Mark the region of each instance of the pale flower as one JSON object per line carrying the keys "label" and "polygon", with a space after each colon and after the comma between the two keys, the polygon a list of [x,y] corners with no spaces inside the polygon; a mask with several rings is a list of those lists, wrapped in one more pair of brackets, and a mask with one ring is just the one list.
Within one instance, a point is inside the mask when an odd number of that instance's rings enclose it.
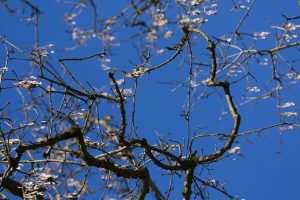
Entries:
{"label": "pale flower", "polygon": [[66,182],[68,187],[72,187],[79,188],[81,187],[81,185],[79,181],[74,179],[75,178],[69,177],[71,178],[68,178]]}
{"label": "pale flower", "polygon": [[196,6],[203,2],[203,0],[191,0],[191,6]]}
{"label": "pale flower", "polygon": [[166,51],[163,49],[159,49],[161,50],[157,50],[156,53],[158,54],[162,54]]}
{"label": "pale flower", "polygon": [[57,177],[57,176],[52,175],[44,173],[41,173],[38,175],[40,180],[41,181],[46,185],[52,185],[56,183],[56,181],[55,181]]}
{"label": "pale flower", "polygon": [[200,15],[201,13],[201,11],[197,9],[195,10],[194,10],[190,13],[195,16],[197,15]]}
{"label": "pale flower", "polygon": [[280,115],[285,117],[296,116],[298,115],[297,112],[282,112],[284,113],[280,113]]}
{"label": "pale flower", "polygon": [[204,23],[208,20],[203,19],[205,18],[200,18],[190,19],[189,17],[185,16],[180,20],[181,25],[182,24],[197,24]]}
{"label": "pale flower", "polygon": [[286,127],[280,127],[280,131],[284,131],[293,130],[294,128],[294,126],[290,125]]}
{"label": "pale flower", "polygon": [[130,72],[126,73],[125,76],[131,78],[137,78],[144,74],[148,69],[149,68],[139,67],[135,69]]}
{"label": "pale flower", "polygon": [[147,34],[146,40],[149,42],[153,42],[154,41],[158,38],[157,31],[155,29],[151,29]]}
{"label": "pale flower", "polygon": [[216,186],[218,185],[218,181],[211,179],[207,179],[206,181],[209,185]]}
{"label": "pale flower", "polygon": [[130,88],[126,88],[122,89],[122,94],[128,96],[129,96],[133,94],[133,90]]}
{"label": "pale flower", "polygon": [[154,26],[158,26],[161,27],[168,23],[168,19],[166,19],[164,13],[162,12],[158,9],[158,10],[155,11],[157,12],[152,13],[153,22],[152,22]]}
{"label": "pale flower", "polygon": [[240,146],[235,146],[237,147],[234,147],[229,150],[228,151],[229,154],[237,154],[240,150]]}
{"label": "pale flower", "polygon": [[295,106],[295,103],[293,102],[288,102],[281,105],[279,105],[276,107],[283,108],[287,108],[293,106]]}
{"label": "pale flower", "polygon": [[49,85],[46,87],[47,92],[52,92],[56,91],[54,87]]}
{"label": "pale flower", "polygon": [[242,71],[238,69],[240,67],[237,65],[233,65],[229,71],[228,70],[227,76],[236,76],[239,74],[237,73],[242,73]]}
{"label": "pale flower", "polygon": [[82,32],[79,28],[74,28],[72,31],[72,39],[75,40],[79,39],[82,34],[83,34],[83,30]]}
{"label": "pale flower", "polygon": [[249,86],[248,88],[247,86],[247,91],[250,92],[260,92],[260,89],[258,87],[254,86],[253,87]]}
{"label": "pale flower", "polygon": [[267,66],[269,63],[268,62],[268,58],[266,58],[262,59],[262,60],[259,64]]}
{"label": "pale flower", "polygon": [[284,41],[285,40],[288,42],[293,39],[297,38],[298,36],[294,34],[292,35],[288,34],[284,34],[283,39],[284,37]]}
{"label": "pale flower", "polygon": [[210,11],[206,11],[205,14],[208,15],[213,15],[217,14],[217,10],[208,10]]}
{"label": "pale flower", "polygon": [[295,31],[298,27],[299,29],[300,25],[296,25],[290,22],[289,22],[284,26],[286,27],[284,27],[286,31]]}
{"label": "pale flower", "polygon": [[4,68],[0,68],[0,72],[2,73],[8,71],[8,67],[2,67]]}
{"label": "pale flower", "polygon": [[194,82],[196,81],[191,80],[190,83],[190,87],[195,88],[201,84]]}
{"label": "pale flower", "polygon": [[173,32],[172,31],[168,31],[164,33],[164,38],[169,38],[173,36]]}
{"label": "pale flower", "polygon": [[74,120],[77,120],[82,119],[86,117],[86,112],[83,108],[81,111],[79,111],[72,113],[72,118],[73,116]]}
{"label": "pale flower", "polygon": [[14,83],[14,85],[16,85],[18,87],[23,87],[27,89],[32,89],[42,85],[42,83],[37,81],[31,80],[24,80],[20,81],[18,83]]}
{"label": "pale flower", "polygon": [[190,23],[191,19],[186,16],[183,16],[180,20],[179,22],[182,24],[186,24]]}
{"label": "pale flower", "polygon": [[205,85],[209,83],[210,79],[209,81],[209,78],[205,79],[200,82]]}
{"label": "pale flower", "polygon": [[112,18],[111,18],[105,21],[105,24],[112,25],[116,23],[116,18],[114,17]]}
{"label": "pale flower", "polygon": [[110,70],[112,68],[110,66],[105,63],[102,63],[101,66],[103,70]]}
{"label": "pale flower", "polygon": [[122,85],[124,83],[124,79],[122,78],[123,79],[116,80],[116,82],[118,85]]}
{"label": "pale flower", "polygon": [[203,18],[194,18],[196,19],[192,19],[191,22],[193,24],[197,24],[204,23],[206,20]]}
{"label": "pale flower", "polygon": [[291,73],[286,73],[285,76],[289,79],[294,79],[294,78],[298,80],[299,80],[300,80],[300,76],[299,75],[299,79],[298,78],[297,74],[293,72]]}
{"label": "pale flower", "polygon": [[230,38],[228,38],[224,35],[220,37],[220,39],[221,41],[226,43],[230,43],[232,39]]}
{"label": "pale flower", "polygon": [[256,39],[266,39],[266,37],[271,33],[269,32],[256,32],[253,34],[255,40]]}

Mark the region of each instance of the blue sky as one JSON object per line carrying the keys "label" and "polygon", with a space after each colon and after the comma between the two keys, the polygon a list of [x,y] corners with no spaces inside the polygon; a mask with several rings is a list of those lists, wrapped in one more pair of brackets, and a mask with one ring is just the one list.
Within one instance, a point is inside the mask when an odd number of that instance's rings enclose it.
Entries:
{"label": "blue sky", "polygon": [[[261,133],[241,137],[237,139],[243,156],[235,155],[210,165],[210,174],[206,171],[203,176],[216,180],[225,185],[229,192],[241,199],[260,200],[270,199],[274,200],[289,199],[296,199],[300,194],[298,186],[300,178],[300,161],[298,155],[300,151],[300,141],[299,128],[283,132],[281,145],[280,140],[280,133],[278,128],[272,128]],[[185,81],[188,70],[184,65],[179,67],[180,57],[162,69],[140,78],[136,100],[136,122],[138,133],[154,144],[157,140],[155,132],[159,133],[164,137],[182,142],[184,137],[186,138],[187,127],[186,122],[181,116],[186,99],[187,90],[183,87],[176,89],[174,82]],[[55,1],[32,1],[37,3],[43,12],[40,23],[40,45],[54,44],[54,53],[49,56],[49,61],[59,69],[58,58],[67,57],[82,57],[101,52],[103,48],[102,42],[96,38],[90,40],[80,48],[65,52],[60,50],[66,47],[71,47],[75,45],[69,32],[70,28],[63,22],[63,13],[67,11],[67,6],[61,6]],[[261,49],[275,47],[274,38],[275,29],[270,26],[283,24],[284,18],[280,15],[285,14],[291,17],[299,15],[298,1],[267,0],[256,2],[246,21],[239,31],[252,33],[266,31],[273,34],[265,40],[257,41],[256,48]],[[228,113],[222,120],[218,120],[222,111],[227,109],[225,99],[215,91],[208,99],[196,98],[191,120],[192,131],[196,133],[211,132],[225,133],[229,132],[233,121]],[[256,129],[279,122],[276,98],[270,98],[245,105],[238,109],[242,117],[241,132]],[[3,7],[0,7],[0,34],[19,47],[29,52],[34,44],[34,27],[19,20],[27,17],[19,13],[13,15],[6,12]],[[218,1],[218,15],[209,17],[207,22],[201,28],[210,36],[218,37],[230,35],[245,11],[229,12],[233,4],[223,1]],[[96,58],[82,63],[70,63],[70,69],[76,78],[85,84],[87,80],[101,90],[104,84],[109,89],[109,82],[106,71],[101,68],[101,63]],[[134,64],[139,64],[140,60],[132,43],[128,42],[115,47],[107,55],[111,60],[110,67],[119,67],[127,71],[134,69]],[[253,63],[250,68],[258,81],[249,80],[258,87],[263,88],[272,75],[269,67]],[[297,111],[300,104],[299,83],[284,87],[281,93],[281,102],[295,102]],[[105,1],[101,2],[99,13],[104,16],[112,16],[125,6],[124,1],[114,1],[109,2]],[[238,104],[245,100],[240,95],[245,93],[246,81],[242,81],[232,87],[234,101]],[[163,183],[161,187],[162,191],[167,189],[168,179],[161,176],[161,171],[156,169],[151,172],[156,183]],[[182,34],[179,30],[174,29],[174,37],[170,40],[156,44],[158,49],[177,43]],[[216,140],[204,140],[196,143],[200,148],[204,148],[206,153],[214,150]],[[91,25],[91,12],[84,12],[78,21],[79,25],[84,28]],[[175,179],[175,190],[170,199],[181,199],[182,179]],[[199,56],[205,61],[208,57],[203,40],[198,39],[196,49],[202,51]],[[28,69],[28,63],[16,60],[11,67],[18,72]],[[153,55],[150,62],[154,65],[159,64],[169,53],[161,55]],[[117,40],[136,31],[127,28],[116,33]],[[1,95],[1,106],[6,99],[19,98],[16,92]],[[300,52],[287,50],[281,54],[286,58],[296,58]],[[117,113],[117,110],[106,105],[103,109],[104,114]],[[226,199],[216,192],[211,191],[211,199]],[[4,48],[0,47],[0,66],[4,64]],[[125,87],[132,87],[133,83],[127,78]],[[204,87],[200,86],[195,92],[200,94]],[[169,16],[176,18],[172,15],[174,11],[169,11]],[[199,77],[205,77],[205,69],[203,74],[199,74]],[[127,107],[129,114],[131,108],[130,103]],[[296,37],[292,42],[300,41]],[[116,74],[117,78],[121,78],[121,74]],[[153,199],[150,194],[147,199]],[[281,153],[277,152],[281,146]],[[300,24],[296,19],[295,24]],[[300,123],[297,117],[296,122]],[[272,83],[267,87],[271,87]]]}

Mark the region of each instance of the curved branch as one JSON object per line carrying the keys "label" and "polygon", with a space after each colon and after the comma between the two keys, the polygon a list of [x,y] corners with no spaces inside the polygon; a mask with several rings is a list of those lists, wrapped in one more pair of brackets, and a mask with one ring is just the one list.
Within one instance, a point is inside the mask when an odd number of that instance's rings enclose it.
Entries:
{"label": "curved branch", "polygon": [[210,53],[211,67],[210,75],[209,80],[208,86],[211,87],[222,87],[224,91],[227,103],[232,116],[234,120],[234,124],[232,130],[232,131],[225,145],[219,150],[208,156],[200,157],[194,157],[193,159],[199,163],[204,163],[213,161],[221,157],[226,151],[230,149],[237,135],[239,129],[241,118],[237,111],[237,110],[233,102],[232,96],[230,90],[230,84],[227,82],[222,82],[215,79],[216,75],[217,61],[215,53],[215,45],[210,39],[207,34],[206,34],[202,31],[198,29],[192,28],[188,28],[189,31],[197,33],[205,39],[208,44],[208,49]]}
{"label": "curved branch", "polygon": [[147,69],[145,72],[150,72],[152,71],[160,68],[167,64],[173,60],[179,55],[182,50],[183,47],[187,40],[187,34],[186,34],[181,38],[181,42],[178,44],[176,52],[167,60],[158,65],[155,66]]}

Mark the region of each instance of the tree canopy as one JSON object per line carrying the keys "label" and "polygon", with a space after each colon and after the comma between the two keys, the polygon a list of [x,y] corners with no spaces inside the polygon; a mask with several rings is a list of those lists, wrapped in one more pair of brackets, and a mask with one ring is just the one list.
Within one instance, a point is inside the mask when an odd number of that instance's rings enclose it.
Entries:
{"label": "tree canopy", "polygon": [[[299,101],[299,84],[300,42],[298,37],[300,28],[300,17],[297,2],[242,0],[221,1],[213,0],[137,0],[115,1],[77,0],[38,1],[30,0],[0,0],[1,17],[4,22],[0,31],[1,46],[0,51],[0,127],[1,199],[19,198],[28,199],[195,199],[248,199],[231,188],[225,169],[238,158],[247,161],[247,152],[256,146],[248,146],[271,134],[276,137],[268,137],[264,142],[273,141],[277,152],[282,152],[285,146],[284,139],[290,134],[298,132],[300,126],[297,108]],[[264,153],[265,149],[255,150],[256,154]],[[222,172],[222,176],[218,177],[218,170]]]}

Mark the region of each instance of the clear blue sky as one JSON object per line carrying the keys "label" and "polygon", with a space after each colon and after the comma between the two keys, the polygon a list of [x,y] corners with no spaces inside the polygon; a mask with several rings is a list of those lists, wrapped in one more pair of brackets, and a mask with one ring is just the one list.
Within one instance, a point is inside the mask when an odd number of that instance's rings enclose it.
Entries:
{"label": "clear blue sky", "polygon": [[[300,134],[299,129],[290,130],[283,133],[282,145],[280,145],[280,137],[278,127],[263,132],[258,136],[254,134],[238,138],[238,142],[241,147],[241,152],[244,156],[232,156],[209,166],[211,174],[205,173],[204,177],[209,177],[216,180],[225,185],[229,193],[248,200],[267,200],[297,199],[300,195],[299,185],[300,175]],[[140,135],[148,138],[150,142],[156,142],[155,131],[166,137],[182,141],[182,137],[186,135],[186,122],[180,115],[185,101],[186,89],[182,88],[172,91],[176,86],[158,82],[183,81],[186,77],[187,71],[185,67],[176,68],[180,60],[178,59],[161,70],[143,76],[140,81],[138,90],[137,103],[136,124]],[[40,45],[54,44],[54,53],[48,58],[54,65],[58,66],[57,59],[63,57],[80,57],[101,52],[103,47],[101,41],[94,39],[89,40],[83,47],[72,51],[64,52],[60,50],[66,47],[71,47],[75,44],[68,32],[69,28],[63,21],[63,13],[67,10],[65,6],[61,6],[55,1],[36,1],[43,12],[40,24]],[[285,14],[292,17],[300,14],[297,0],[284,1],[280,0],[257,0],[252,11],[241,28],[241,32],[258,32],[265,31],[274,33],[273,25],[282,25],[284,18],[280,15]],[[192,115],[192,131],[198,127],[204,128],[202,132],[218,131],[227,133],[232,125],[232,121],[230,115],[225,115],[224,120],[218,122],[222,109],[227,109],[224,99],[216,93],[208,99],[200,99],[196,100]],[[279,121],[276,105],[276,99],[271,98],[244,105],[239,110],[242,117],[241,132],[258,128],[275,123]],[[20,21],[24,16],[20,13],[14,15],[8,14],[1,6],[0,11],[0,36],[5,35],[7,39],[28,52],[34,44],[34,35],[33,26]],[[201,27],[209,36],[219,37],[223,35],[229,35],[240,19],[243,12],[229,13],[233,4],[223,1],[219,1],[219,11],[217,15],[209,17],[207,23]],[[107,71],[101,70],[101,65],[97,60],[73,64],[71,70],[81,82],[89,81],[101,89],[101,85],[108,84]],[[108,54],[112,66],[121,67],[128,71],[133,68],[131,62],[141,63],[131,42],[112,49],[114,54]],[[282,102],[294,102],[296,106],[296,112],[300,104],[299,83],[286,87],[282,94]],[[99,15],[112,16],[123,6],[121,1],[105,1],[100,7]],[[251,68],[254,72],[258,80],[257,85],[261,87],[265,84],[264,80],[271,76],[270,70],[254,63]],[[245,87],[246,82],[233,86],[233,95],[235,103],[240,103],[244,101],[240,96]],[[163,183],[161,189],[166,189],[168,179],[161,177],[161,170],[152,170],[153,179],[158,183]],[[273,36],[263,41],[258,41],[258,47],[265,48],[275,47]],[[181,199],[182,180],[175,182],[175,191],[171,199]],[[90,14],[85,13],[79,22],[84,27],[91,22]],[[150,62],[153,66],[163,60],[163,55],[154,55]],[[22,64],[28,67],[26,62],[15,62],[13,68],[17,71],[22,70]],[[182,33],[178,32],[166,46],[170,46],[177,42]],[[132,34],[127,28],[123,33],[119,30],[116,36],[117,40],[127,34]],[[196,144],[202,147],[213,149],[214,142]],[[225,197],[212,191],[211,199],[225,199]],[[1,45],[0,54],[0,66],[4,64],[4,50]],[[286,58],[297,57],[297,51],[290,51]],[[112,109],[108,107],[103,110],[108,114]],[[7,97],[1,96],[1,105]],[[199,48],[205,44],[199,40]],[[163,48],[163,44],[157,44],[158,48]],[[292,41],[299,41],[300,36]],[[281,146],[281,153],[276,153]],[[132,86],[129,80],[127,86]],[[208,52],[201,52],[204,56]],[[150,194],[147,199],[152,199]],[[294,24],[300,24],[299,20]]]}

